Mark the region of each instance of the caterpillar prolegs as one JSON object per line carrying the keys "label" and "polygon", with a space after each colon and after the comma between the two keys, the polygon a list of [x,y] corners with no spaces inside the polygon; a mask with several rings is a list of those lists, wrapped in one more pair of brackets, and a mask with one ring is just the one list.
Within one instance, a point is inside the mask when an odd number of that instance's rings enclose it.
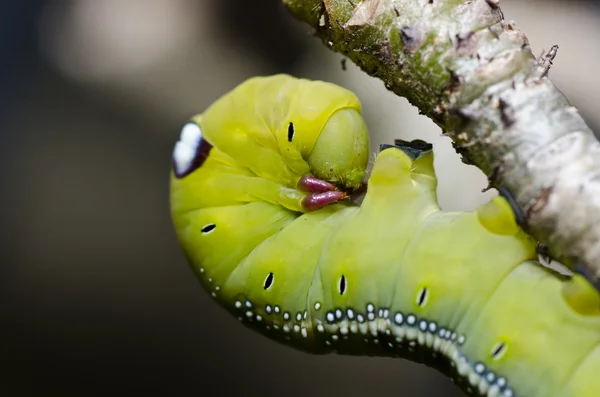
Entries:
{"label": "caterpillar prolegs", "polygon": [[517,226],[509,203],[499,196],[472,212],[444,212],[438,207],[432,147],[421,142],[402,142],[382,146],[368,179],[366,193],[360,206],[347,199],[363,182],[369,154],[367,129],[362,119],[360,103],[353,93],[332,84],[277,75],[248,79],[185,125],[174,151],[171,178],[171,209],[174,226],[183,251],[205,289],[224,307],[249,327],[275,340],[315,354],[330,353],[402,357],[431,366],[453,378],[467,394],[484,396],[577,397],[600,395],[600,295],[582,276],[564,277],[537,264],[536,243]]}

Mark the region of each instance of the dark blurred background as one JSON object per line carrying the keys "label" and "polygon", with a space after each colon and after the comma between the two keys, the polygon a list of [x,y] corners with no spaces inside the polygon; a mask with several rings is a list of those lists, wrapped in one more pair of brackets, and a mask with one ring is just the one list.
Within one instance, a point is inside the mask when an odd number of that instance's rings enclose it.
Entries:
{"label": "dark blurred background", "polygon": [[[495,193],[480,194],[487,181],[477,169],[463,165],[439,130],[405,101],[386,91],[381,82],[365,75],[349,62],[346,72],[340,67],[341,56],[326,49],[304,24],[293,20],[277,0],[93,0],[61,1],[0,1],[0,161],[2,173],[0,307],[0,396],[165,396],[169,395],[358,396],[392,393],[403,396],[461,396],[455,387],[431,369],[401,360],[358,357],[312,356],[278,345],[248,330],[214,304],[195,279],[179,249],[169,220],[168,179],[172,147],[185,120],[248,77],[279,72],[332,81],[356,91],[363,103],[374,146],[397,137],[407,139],[419,137],[435,143],[441,205],[448,209],[471,209]],[[592,128],[600,132],[600,8],[592,2],[502,0],[505,16],[526,32],[536,54],[556,43],[561,47],[550,76],[580,110]]]}

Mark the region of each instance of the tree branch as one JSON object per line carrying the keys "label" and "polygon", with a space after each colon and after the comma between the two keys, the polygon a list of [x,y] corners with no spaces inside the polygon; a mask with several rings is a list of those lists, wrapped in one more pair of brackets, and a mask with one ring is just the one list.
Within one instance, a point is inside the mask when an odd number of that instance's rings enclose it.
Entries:
{"label": "tree branch", "polygon": [[556,46],[538,60],[533,56],[526,35],[504,20],[498,0],[338,0],[282,0],[295,16],[309,23],[328,47],[347,56],[367,73],[382,80],[387,88],[406,98],[451,137],[464,162],[478,166],[490,178],[490,186],[507,190],[521,209],[525,220],[524,229],[541,242],[548,244],[553,255],[572,268],[577,262],[591,271],[596,281],[600,279],[600,144],[577,111],[547,77],[557,50]]}

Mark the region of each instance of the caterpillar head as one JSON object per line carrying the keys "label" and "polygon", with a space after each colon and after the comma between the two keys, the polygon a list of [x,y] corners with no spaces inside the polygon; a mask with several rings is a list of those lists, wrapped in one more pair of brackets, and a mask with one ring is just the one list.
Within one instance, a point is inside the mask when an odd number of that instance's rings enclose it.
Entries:
{"label": "caterpillar head", "polygon": [[362,116],[355,108],[343,108],[334,112],[327,120],[317,139],[313,148],[307,159],[309,166],[316,177],[353,191],[360,186],[364,179],[368,161],[369,149],[369,142],[368,131]]}

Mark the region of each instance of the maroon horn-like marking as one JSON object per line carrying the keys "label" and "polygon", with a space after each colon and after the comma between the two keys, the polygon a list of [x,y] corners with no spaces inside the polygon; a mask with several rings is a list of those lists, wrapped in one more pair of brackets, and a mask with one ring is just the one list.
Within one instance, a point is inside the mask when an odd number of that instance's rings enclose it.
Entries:
{"label": "maroon horn-like marking", "polygon": [[315,193],[305,196],[302,200],[302,206],[305,210],[309,211],[313,211],[322,208],[327,205],[335,203],[347,197],[345,193],[340,191],[326,191],[328,192]]}
{"label": "maroon horn-like marking", "polygon": [[310,192],[324,192],[333,191],[337,190],[335,186],[330,183],[312,176],[305,176],[300,179],[298,183],[298,187],[303,190]]}

